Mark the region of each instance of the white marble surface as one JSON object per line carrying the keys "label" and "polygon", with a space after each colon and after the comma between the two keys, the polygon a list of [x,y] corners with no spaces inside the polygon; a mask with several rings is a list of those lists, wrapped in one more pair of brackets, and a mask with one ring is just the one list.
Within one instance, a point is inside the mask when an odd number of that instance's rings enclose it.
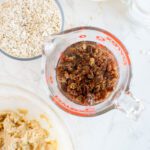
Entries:
{"label": "white marble surface", "polygon": [[[140,119],[136,122],[132,121],[125,117],[125,115],[120,112],[116,110],[110,112],[100,116],[92,118],[81,118],[70,115],[60,110],[59,108],[55,107],[56,111],[58,111],[59,115],[63,118],[69,129],[73,138],[75,145],[75,150],[136,150],[150,150],[150,43],[150,31],[144,27],[140,26],[137,24],[132,24],[128,19],[125,14],[126,8],[121,4],[119,0],[111,0],[103,3],[97,2],[91,2],[88,0],[60,0],[65,13],[65,29],[76,26],[87,25],[94,26],[106,29],[114,34],[122,41],[129,51],[133,66],[133,77],[131,87],[131,89],[136,96],[141,98],[144,102],[145,106],[145,110],[142,114]],[[0,53],[0,82],[7,82],[16,84],[20,85],[33,92],[41,96],[45,99],[48,100],[44,90],[41,83],[41,59],[33,60],[35,61],[23,62],[14,60],[7,57]]]}

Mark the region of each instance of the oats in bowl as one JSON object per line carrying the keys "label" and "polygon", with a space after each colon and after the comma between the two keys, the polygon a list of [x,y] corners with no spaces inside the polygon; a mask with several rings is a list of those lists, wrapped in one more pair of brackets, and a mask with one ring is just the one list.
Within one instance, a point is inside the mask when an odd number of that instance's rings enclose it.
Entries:
{"label": "oats in bowl", "polygon": [[10,56],[21,59],[31,59],[40,56],[42,52],[42,47],[44,39],[44,37],[48,36],[52,34],[60,31],[62,27],[62,12],[59,4],[58,6],[55,0],[21,0],[23,1],[17,0],[6,0],[0,3],[0,48],[2,52]]}

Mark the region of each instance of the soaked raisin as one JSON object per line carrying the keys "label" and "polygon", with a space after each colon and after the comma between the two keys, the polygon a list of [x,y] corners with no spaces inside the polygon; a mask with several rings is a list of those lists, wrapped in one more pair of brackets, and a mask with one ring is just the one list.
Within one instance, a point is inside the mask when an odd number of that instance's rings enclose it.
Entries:
{"label": "soaked raisin", "polygon": [[75,43],[70,46],[64,51],[59,60],[57,66],[56,71],[57,79],[59,87],[65,96],[67,97],[72,101],[78,104],[83,105],[94,105],[102,102],[106,100],[114,90],[118,82],[119,74],[118,65],[114,55],[112,53],[108,48],[95,42],[87,41],[80,41],[82,42]]}

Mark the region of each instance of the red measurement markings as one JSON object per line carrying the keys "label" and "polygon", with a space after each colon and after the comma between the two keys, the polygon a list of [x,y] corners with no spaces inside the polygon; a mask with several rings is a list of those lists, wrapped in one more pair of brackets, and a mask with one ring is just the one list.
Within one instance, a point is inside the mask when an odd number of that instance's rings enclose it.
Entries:
{"label": "red measurement markings", "polygon": [[100,36],[96,36],[96,39],[103,42],[105,41],[105,38],[104,38]]}
{"label": "red measurement markings", "polygon": [[65,111],[75,115],[84,116],[88,116],[92,114],[95,114],[96,112],[94,107],[92,107],[86,108],[82,110],[74,108],[70,106],[65,103],[56,95],[57,96],[53,96],[52,99],[57,105],[65,110]]}
{"label": "red measurement markings", "polygon": [[[118,39],[117,42],[111,38],[109,37],[105,37],[105,38],[100,36],[96,36],[96,39],[99,41],[103,42],[107,41],[111,43],[114,47],[116,47],[120,54],[121,54],[123,62],[123,66],[124,65],[130,64],[130,60],[128,54],[126,50],[122,45],[122,43],[120,47],[119,43],[120,45],[120,41]],[[100,47],[102,47],[102,44],[99,44]]]}
{"label": "red measurement markings", "polygon": [[80,35],[79,38],[86,38],[88,36],[84,35]]}

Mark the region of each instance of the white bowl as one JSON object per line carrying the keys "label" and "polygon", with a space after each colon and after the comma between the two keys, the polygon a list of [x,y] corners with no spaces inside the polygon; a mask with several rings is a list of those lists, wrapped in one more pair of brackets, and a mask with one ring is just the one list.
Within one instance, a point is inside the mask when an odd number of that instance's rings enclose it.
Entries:
{"label": "white bowl", "polygon": [[[7,84],[0,84],[0,111],[6,110],[10,110],[15,111],[18,109],[24,109],[28,111],[27,117],[30,119],[35,119],[39,121],[42,127],[49,131],[50,131],[50,138],[55,139],[57,139],[58,143],[58,150],[72,150],[74,149],[73,146],[71,139],[67,130],[65,126],[62,121],[56,114],[41,98],[26,90],[20,87],[14,86]],[[46,117],[41,117],[41,115]]]}

